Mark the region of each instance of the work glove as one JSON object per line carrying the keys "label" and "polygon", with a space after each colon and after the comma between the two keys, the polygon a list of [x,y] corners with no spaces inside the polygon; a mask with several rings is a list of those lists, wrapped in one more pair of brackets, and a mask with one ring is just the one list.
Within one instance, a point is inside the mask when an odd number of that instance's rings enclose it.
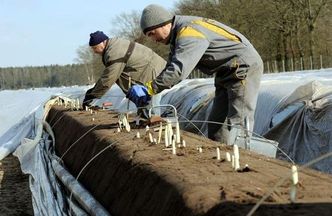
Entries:
{"label": "work glove", "polygon": [[91,95],[91,93],[93,90],[93,88],[92,88],[88,90],[87,91],[83,100],[83,101],[82,105],[83,109],[87,109],[85,108],[91,106],[91,101],[92,103],[93,99],[97,98],[95,96]]}
{"label": "work glove", "polygon": [[129,90],[126,96],[126,97],[134,103],[138,107],[142,107],[146,106],[151,99],[151,96],[149,95],[147,87],[143,85],[137,85],[139,84],[132,86]]}

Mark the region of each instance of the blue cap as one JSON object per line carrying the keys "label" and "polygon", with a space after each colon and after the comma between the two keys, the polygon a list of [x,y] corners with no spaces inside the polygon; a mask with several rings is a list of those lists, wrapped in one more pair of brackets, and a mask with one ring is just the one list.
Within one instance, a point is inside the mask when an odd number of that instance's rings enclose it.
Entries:
{"label": "blue cap", "polygon": [[93,46],[97,45],[106,40],[110,38],[101,31],[97,31],[95,32],[90,34],[89,46]]}

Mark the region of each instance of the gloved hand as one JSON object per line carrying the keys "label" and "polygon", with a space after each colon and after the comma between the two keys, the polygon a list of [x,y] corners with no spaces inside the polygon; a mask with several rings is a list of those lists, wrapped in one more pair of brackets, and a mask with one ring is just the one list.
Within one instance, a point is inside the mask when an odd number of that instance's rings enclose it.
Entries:
{"label": "gloved hand", "polygon": [[89,107],[91,103],[93,100],[93,99],[97,98],[95,96],[91,95],[91,93],[93,90],[93,88],[92,88],[88,90],[87,91],[83,100],[83,104],[82,105],[83,109],[86,109],[86,107]]}
{"label": "gloved hand", "polygon": [[149,95],[147,87],[143,85],[133,85],[129,90],[126,96],[130,100],[138,107],[142,107],[146,106],[151,99],[151,96]]}

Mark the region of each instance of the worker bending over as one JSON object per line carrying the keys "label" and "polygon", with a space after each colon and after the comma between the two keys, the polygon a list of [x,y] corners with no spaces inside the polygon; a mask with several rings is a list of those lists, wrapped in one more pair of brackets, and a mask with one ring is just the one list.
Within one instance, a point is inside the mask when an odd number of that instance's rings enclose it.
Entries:
{"label": "worker bending over", "polygon": [[[101,76],[93,87],[86,92],[83,102],[83,107],[90,106],[92,101],[97,98],[101,98],[111,87],[116,82],[125,94],[127,94],[130,87],[136,84],[143,84],[154,79],[162,71],[166,64],[165,60],[154,52],[149,48],[137,43],[121,38],[110,38],[101,31],[97,31],[90,34],[89,44],[93,52],[102,56],[102,60],[105,67]],[[141,107],[138,101],[132,101],[139,107]]]}
{"label": "worker bending over", "polygon": [[[215,96],[212,109],[209,117],[209,121],[224,123],[223,125],[211,123],[208,124],[208,138],[228,144],[234,144],[235,138],[243,132],[244,119],[248,117],[250,128],[252,131],[254,120],[254,115],[257,99],[261,76],[263,72],[263,63],[261,57],[250,42],[239,32],[219,22],[202,17],[173,15],[168,11],[159,5],[152,4],[148,6],[143,10],[141,18],[141,28],[145,35],[157,42],[170,45],[170,52],[168,61],[166,66],[158,76],[153,80],[143,85],[137,85],[130,89],[129,93],[129,97],[141,104],[146,104],[151,96],[171,87],[180,82],[181,80],[186,79],[194,68],[198,69],[203,73],[215,76]],[[148,92],[145,94],[136,94],[140,92]]]}

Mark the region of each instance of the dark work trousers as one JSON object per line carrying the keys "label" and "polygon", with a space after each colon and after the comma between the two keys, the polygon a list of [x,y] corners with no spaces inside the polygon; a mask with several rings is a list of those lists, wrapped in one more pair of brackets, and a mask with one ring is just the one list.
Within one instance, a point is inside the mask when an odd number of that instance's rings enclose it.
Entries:
{"label": "dark work trousers", "polygon": [[147,108],[138,108],[137,111],[137,115],[144,119],[149,119],[149,115],[148,114],[149,112]]}
{"label": "dark work trousers", "polygon": [[230,145],[233,145],[237,136],[244,136],[244,119],[247,117],[249,121],[249,128],[252,132],[254,123],[254,116],[257,100],[261,78],[263,71],[263,65],[257,65],[246,70],[246,78],[237,78],[236,76],[232,79],[225,81],[221,73],[215,75],[215,87],[216,87],[212,110],[209,116],[209,121],[224,123],[223,125],[212,123],[208,123],[208,137],[213,140]]}

